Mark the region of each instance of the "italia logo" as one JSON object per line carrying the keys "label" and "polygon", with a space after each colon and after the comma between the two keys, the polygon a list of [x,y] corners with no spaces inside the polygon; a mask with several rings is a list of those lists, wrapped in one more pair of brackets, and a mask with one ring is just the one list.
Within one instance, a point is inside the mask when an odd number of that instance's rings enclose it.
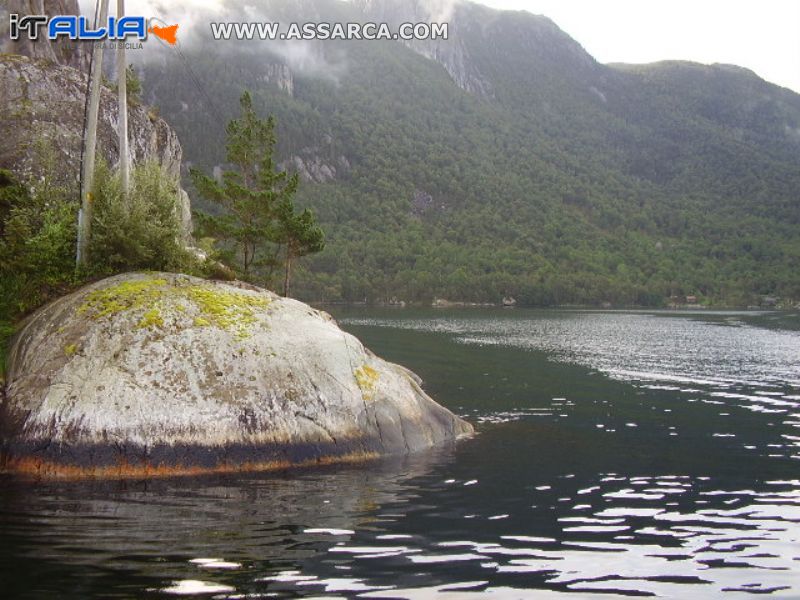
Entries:
{"label": "italia logo", "polygon": [[125,41],[132,38],[141,41],[146,40],[149,32],[171,45],[177,43],[177,33],[178,25],[148,27],[148,19],[141,16],[125,16],[118,19],[112,15],[108,17],[107,23],[95,29],[85,16],[69,15],[58,15],[50,17],[43,15],[29,15],[9,14],[9,31],[11,40],[19,40],[22,35],[34,41],[39,39],[40,32],[44,32],[48,39],[56,40],[60,37],[76,40],[96,41],[100,40]]}

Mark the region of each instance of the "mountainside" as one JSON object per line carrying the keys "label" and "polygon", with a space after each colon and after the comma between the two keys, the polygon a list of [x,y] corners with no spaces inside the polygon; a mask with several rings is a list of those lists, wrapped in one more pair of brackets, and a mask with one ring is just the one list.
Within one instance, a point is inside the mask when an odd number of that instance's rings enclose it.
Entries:
{"label": "mountainside", "polygon": [[[281,158],[307,180],[301,191],[303,202],[314,207],[327,232],[327,250],[308,261],[297,292],[311,300],[430,301],[433,297],[496,302],[508,294],[525,304],[602,303],[661,304],[671,297],[692,295],[718,303],[752,304],[763,294],[800,299],[800,95],[771,84],[740,67],[669,62],[646,65],[601,65],[547,18],[520,12],[503,12],[459,2],[450,16],[450,40],[403,43],[386,41],[266,42],[214,42],[207,31],[196,33],[205,41],[183,48],[185,59],[164,49],[149,54],[141,65],[146,97],[177,130],[189,162],[210,169],[224,162],[224,122],[235,115],[240,91],[252,89],[257,110],[277,117]],[[431,14],[412,0],[295,2],[267,2],[258,18],[286,21],[419,20]],[[232,4],[226,18],[240,20],[240,11]]]}

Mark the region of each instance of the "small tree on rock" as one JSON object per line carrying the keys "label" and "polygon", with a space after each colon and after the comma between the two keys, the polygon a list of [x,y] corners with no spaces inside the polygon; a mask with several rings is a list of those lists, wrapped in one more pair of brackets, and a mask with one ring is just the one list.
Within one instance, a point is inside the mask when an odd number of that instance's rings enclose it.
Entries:
{"label": "small tree on rock", "polygon": [[260,119],[255,112],[249,92],[245,92],[240,99],[241,117],[230,122],[227,127],[227,160],[233,168],[224,171],[219,181],[196,169],[190,171],[193,182],[201,195],[219,205],[224,210],[220,216],[198,213],[200,224],[211,236],[222,242],[220,258],[235,268],[244,279],[252,279],[259,268],[266,268],[267,279],[276,265],[284,245],[286,273],[284,291],[288,293],[292,259],[321,250],[324,244],[322,232],[316,224],[312,213],[306,210],[295,216],[293,200],[299,184],[298,175],[277,170],[272,157],[276,141],[274,118]]}
{"label": "small tree on rock", "polygon": [[324,233],[317,223],[312,211],[305,209],[299,214],[295,213],[292,201],[287,201],[280,206],[278,212],[278,218],[281,240],[285,246],[284,296],[288,296],[290,292],[290,286],[292,262],[296,259],[306,255],[319,252],[324,249]]}

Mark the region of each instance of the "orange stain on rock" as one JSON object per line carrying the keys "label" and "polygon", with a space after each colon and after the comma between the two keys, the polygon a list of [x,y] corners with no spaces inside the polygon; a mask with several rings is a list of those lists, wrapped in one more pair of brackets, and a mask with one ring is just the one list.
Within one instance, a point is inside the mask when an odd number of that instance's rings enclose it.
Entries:
{"label": "orange stain on rock", "polygon": [[379,457],[378,453],[368,452],[355,452],[336,456],[325,456],[300,462],[277,461],[269,462],[248,462],[236,464],[221,463],[211,467],[187,465],[170,465],[143,463],[133,464],[126,461],[121,461],[115,465],[97,466],[82,466],[57,463],[31,457],[6,457],[6,466],[0,472],[33,478],[77,480],[82,479],[139,479],[216,474],[268,471],[345,463],[358,463],[373,460]]}

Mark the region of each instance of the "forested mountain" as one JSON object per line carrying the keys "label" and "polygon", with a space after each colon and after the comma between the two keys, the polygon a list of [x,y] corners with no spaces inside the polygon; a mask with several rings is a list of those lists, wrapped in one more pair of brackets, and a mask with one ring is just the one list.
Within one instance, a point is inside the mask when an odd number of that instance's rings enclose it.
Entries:
{"label": "forested mountain", "polygon": [[[298,280],[298,293],[311,300],[429,301],[433,298],[496,302],[509,295],[526,304],[603,303],[659,305],[676,296],[694,295],[714,303],[753,304],[762,294],[800,299],[800,95],[761,80],[754,73],[735,66],[666,62],[641,66],[600,64],[549,19],[524,12],[501,12],[464,1],[449,14],[450,40],[403,43],[394,41],[212,42],[209,31],[197,31],[179,54],[162,47],[139,55],[146,97],[178,131],[188,161],[210,170],[224,161],[224,122],[235,115],[241,90],[251,89],[257,111],[276,116],[281,160],[304,176],[301,202],[314,208],[327,234],[326,251],[306,261],[306,271]],[[427,21],[431,13],[412,0],[295,2],[266,2],[258,18],[285,21]],[[231,3],[228,15],[216,13],[212,20],[242,20],[240,7]]]}

